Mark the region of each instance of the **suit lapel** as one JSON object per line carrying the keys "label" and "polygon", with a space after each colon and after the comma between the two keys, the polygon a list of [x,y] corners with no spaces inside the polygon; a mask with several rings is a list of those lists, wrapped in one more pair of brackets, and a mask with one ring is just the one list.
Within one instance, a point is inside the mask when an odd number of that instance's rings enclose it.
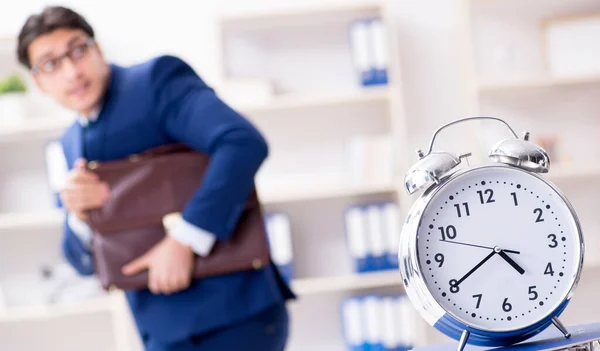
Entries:
{"label": "suit lapel", "polygon": [[82,127],[77,121],[74,126],[73,136],[72,140],[71,149],[72,160],[71,161],[71,166],[73,166],[75,160],[79,158],[84,157],[83,142],[83,134]]}

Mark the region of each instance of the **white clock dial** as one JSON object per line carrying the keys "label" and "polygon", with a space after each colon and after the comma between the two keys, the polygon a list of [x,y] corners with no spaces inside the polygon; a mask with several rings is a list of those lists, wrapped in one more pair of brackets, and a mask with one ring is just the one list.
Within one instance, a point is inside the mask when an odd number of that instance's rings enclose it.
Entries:
{"label": "white clock dial", "polygon": [[483,167],[463,174],[449,182],[434,196],[425,209],[417,235],[418,260],[428,289],[444,309],[466,324],[478,328],[494,331],[507,331],[521,329],[545,318],[562,303],[574,284],[579,268],[582,252],[577,220],[560,194],[542,180],[524,171],[509,167]]}

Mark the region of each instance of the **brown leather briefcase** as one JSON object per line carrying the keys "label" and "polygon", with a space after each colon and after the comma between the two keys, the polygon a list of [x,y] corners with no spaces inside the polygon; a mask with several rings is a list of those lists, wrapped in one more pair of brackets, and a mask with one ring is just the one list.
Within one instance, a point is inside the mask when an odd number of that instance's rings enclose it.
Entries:
{"label": "brown leather briefcase", "polygon": [[[121,160],[102,162],[88,162],[88,168],[99,176],[102,181],[107,182],[111,190],[111,196],[102,208],[91,210],[87,221],[93,231],[92,242],[92,249],[97,276],[104,288],[139,289],[147,287],[148,279],[147,271],[127,277],[121,273],[121,269],[125,264],[142,255],[150,249],[166,235],[163,225],[163,217],[168,214],[180,212],[201,184],[209,161],[208,156],[180,144],[172,144],[154,148],[140,154]],[[196,256],[193,277],[199,278],[261,268],[270,262],[269,246],[263,220],[261,205],[254,189],[245,206],[230,239],[226,241],[217,241],[210,254],[205,257]]]}

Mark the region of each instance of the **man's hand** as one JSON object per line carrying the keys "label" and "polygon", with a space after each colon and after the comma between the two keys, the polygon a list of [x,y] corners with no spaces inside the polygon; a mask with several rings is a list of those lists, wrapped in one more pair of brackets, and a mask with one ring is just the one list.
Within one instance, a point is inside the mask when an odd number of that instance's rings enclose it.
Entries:
{"label": "man's hand", "polygon": [[193,271],[194,254],[190,247],[184,245],[168,235],[145,254],[131,262],[125,265],[122,269],[123,274],[128,275],[134,275],[147,269],[149,274],[149,283],[148,288],[155,294],[163,293],[170,294],[186,289],[190,284]]}
{"label": "man's hand", "polygon": [[60,193],[61,200],[67,210],[74,213],[78,217],[83,220],[86,216],[85,211],[95,208],[101,207],[110,197],[110,191],[109,186],[105,183],[100,181],[97,175],[91,172],[86,169],[86,161],[83,159],[77,159],[73,168],[69,173],[64,188]]}

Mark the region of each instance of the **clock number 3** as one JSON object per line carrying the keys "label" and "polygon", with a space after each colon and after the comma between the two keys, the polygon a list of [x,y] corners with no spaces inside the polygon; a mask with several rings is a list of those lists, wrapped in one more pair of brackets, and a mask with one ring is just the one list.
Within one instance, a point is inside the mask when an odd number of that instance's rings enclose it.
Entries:
{"label": "clock number 3", "polygon": [[551,240],[551,242],[548,246],[551,248],[556,248],[558,245],[558,243],[556,239],[556,235],[554,234],[550,234],[546,237]]}

